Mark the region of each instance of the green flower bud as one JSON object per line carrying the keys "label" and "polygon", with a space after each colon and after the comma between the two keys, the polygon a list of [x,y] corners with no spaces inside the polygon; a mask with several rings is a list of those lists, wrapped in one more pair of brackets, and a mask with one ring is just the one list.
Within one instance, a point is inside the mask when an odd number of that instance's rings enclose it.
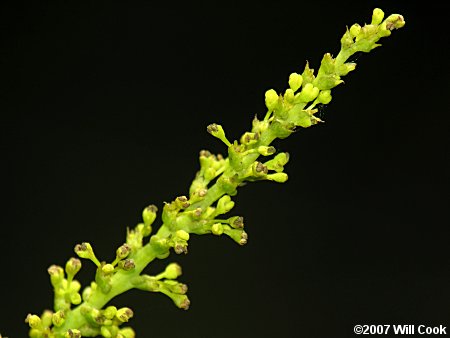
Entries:
{"label": "green flower bud", "polygon": [[269,123],[268,121],[259,121],[257,117],[256,115],[252,121],[252,132],[256,133],[260,133],[259,134],[267,130]]}
{"label": "green flower bud", "polygon": [[258,147],[258,151],[261,155],[266,156],[268,156],[273,155],[276,151],[276,149],[272,146],[260,146]]}
{"label": "green flower bud", "polygon": [[235,203],[232,201],[230,196],[229,195],[225,195],[221,197],[217,203],[216,212],[215,210],[216,215],[224,214],[228,212],[233,208]]}
{"label": "green flower bud", "polygon": [[281,172],[284,170],[284,166],[286,165],[289,160],[289,154],[285,152],[286,153],[280,153],[275,156],[272,160],[268,161],[265,163],[266,167],[270,170],[273,170],[277,172]]}
{"label": "green flower bud", "polygon": [[64,337],[67,338],[81,338],[81,332],[79,330],[75,329],[70,329],[65,333]]}
{"label": "green flower bud", "polygon": [[371,24],[374,25],[379,25],[382,21],[384,17],[384,12],[379,8],[375,8],[373,11]]}
{"label": "green flower bud", "polygon": [[65,312],[60,310],[53,314],[52,319],[53,326],[54,325],[58,327],[62,325],[64,323],[65,319]]}
{"label": "green flower bud", "polygon": [[117,308],[114,306],[109,306],[103,310],[103,314],[105,318],[110,320],[114,318],[117,312]]}
{"label": "green flower bud", "polygon": [[116,255],[117,259],[122,259],[127,258],[131,251],[131,246],[125,243],[116,250]]}
{"label": "green flower bud", "polygon": [[182,270],[180,266],[176,263],[170,263],[166,268],[163,274],[164,276],[163,278],[171,279],[175,279],[181,275],[182,274]]}
{"label": "green flower bud", "polygon": [[92,289],[91,287],[87,287],[83,290],[82,295],[82,297],[83,301],[87,302],[89,299],[92,293]]}
{"label": "green flower bud", "polygon": [[145,225],[144,223],[140,223],[135,227],[135,231],[141,234],[142,237],[146,237],[150,235],[152,230],[152,229],[151,225]]}
{"label": "green flower bud", "polygon": [[311,116],[310,112],[302,109],[293,109],[293,110],[290,114],[290,121],[296,125],[294,126],[299,126],[305,128],[309,127],[312,125]]}
{"label": "green flower bud", "polygon": [[279,97],[275,90],[271,89],[265,92],[265,104],[269,111],[273,111],[276,107],[278,104]]}
{"label": "green flower bud", "polygon": [[210,167],[206,169],[204,173],[204,176],[207,181],[209,181],[213,180],[216,176],[216,170],[214,168]]}
{"label": "green flower bud", "polygon": [[116,315],[115,315],[117,319],[118,319],[122,322],[128,322],[133,316],[133,312],[130,308],[124,307],[125,308],[118,309]]}
{"label": "green flower bud", "polygon": [[286,102],[291,103],[294,101],[294,91],[290,88],[285,91],[285,93],[284,98]]}
{"label": "green flower bud", "polygon": [[354,37],[358,36],[361,30],[361,26],[360,25],[356,23],[357,24],[353,24],[350,28],[350,33],[352,37]]}
{"label": "green flower bud", "polygon": [[220,125],[213,123],[214,124],[210,124],[207,128],[208,133],[219,139],[223,142],[229,147],[231,146],[231,144],[226,137],[225,134],[223,127]]}
{"label": "green flower bud", "polygon": [[82,299],[80,294],[78,293],[72,293],[70,296],[70,302],[75,305],[77,305],[81,303]]}
{"label": "green flower bud", "polygon": [[318,96],[319,92],[319,88],[315,87],[310,83],[309,83],[305,85],[302,90],[298,95],[298,100],[301,102],[309,102],[313,100]]}
{"label": "green flower bud", "polygon": [[338,76],[343,76],[347,75],[350,71],[353,71],[356,67],[356,63],[351,63],[351,62],[349,63],[345,63],[336,68],[336,73],[340,75]]}
{"label": "green flower bud", "polygon": [[51,283],[54,287],[58,287],[63,282],[64,278],[64,271],[62,267],[56,265],[52,265],[47,270],[50,276]]}
{"label": "green flower bud", "polygon": [[143,209],[142,216],[145,226],[149,226],[155,221],[157,214],[158,209],[154,204],[150,205]]}
{"label": "green flower bud", "polygon": [[332,97],[331,95],[331,91],[329,90],[324,90],[320,92],[316,100],[318,103],[327,104],[331,101]]}
{"label": "green flower bud", "polygon": [[181,239],[185,241],[188,241],[190,237],[188,232],[187,232],[183,230],[180,230],[176,231],[176,236]]}
{"label": "green flower bud", "polygon": [[111,274],[113,273],[115,268],[114,267],[112,264],[104,264],[101,269],[104,274],[107,275]]}
{"label": "green flower bud", "polygon": [[129,327],[124,328],[120,329],[119,334],[123,336],[123,338],[135,338],[135,333],[133,329]]}
{"label": "green flower bud", "polygon": [[168,240],[157,235],[154,235],[150,237],[150,243],[157,255],[163,255],[169,252],[170,245],[169,244]]}
{"label": "green flower bud", "polygon": [[142,233],[137,229],[131,229],[127,228],[127,232],[126,243],[131,246],[132,249],[138,249],[142,247],[143,233]]}
{"label": "green flower bud", "polygon": [[348,27],[346,31],[344,34],[341,39],[341,49],[347,49],[351,47],[353,45],[354,41],[353,37],[349,30],[348,31]]}
{"label": "green flower bud", "polygon": [[81,268],[81,262],[79,259],[75,258],[71,258],[71,260],[70,258],[66,264],[65,269],[65,270],[70,279],[78,273]]}
{"label": "green flower bud", "polygon": [[52,324],[52,320],[53,312],[49,310],[45,310],[42,314],[40,318],[41,318],[41,322],[43,327],[50,327]]}
{"label": "green flower bud", "polygon": [[229,195],[233,196],[237,194],[236,188],[239,183],[239,181],[236,175],[232,177],[227,177],[223,175],[218,178],[218,179],[216,183],[218,187],[219,188]]}
{"label": "green flower bud", "polygon": [[27,322],[31,329],[37,329],[41,328],[42,325],[40,317],[36,315],[30,314],[28,314],[25,320],[26,324]]}
{"label": "green flower bud", "polygon": [[106,326],[101,326],[100,330],[101,332],[102,337],[109,338],[113,337],[111,332],[109,328]]}
{"label": "green flower bud", "polygon": [[[144,291],[155,292],[159,292],[160,290],[160,283],[157,279],[157,277],[150,276],[146,275],[139,275],[131,279],[131,284],[136,288]],[[163,278],[165,277],[160,277]]]}
{"label": "green flower bud", "polygon": [[89,259],[94,262],[97,266],[100,266],[100,263],[97,258],[96,258],[91,245],[89,244],[91,243],[84,242],[81,244],[77,244],[74,249],[75,253],[81,258]]}
{"label": "green flower bud", "polygon": [[[29,337],[32,338],[41,338],[42,336],[42,331],[38,329],[31,329],[29,332]],[[0,334],[0,338],[2,337]]]}
{"label": "green flower bud", "polygon": [[76,280],[75,280],[71,282],[68,288],[70,292],[78,292],[80,289],[81,288],[81,284]]}
{"label": "green flower bud", "polygon": [[302,83],[304,87],[307,83],[312,83],[315,78],[314,73],[314,69],[309,68],[309,62],[306,62],[306,64],[303,72],[301,76],[303,80]]}
{"label": "green flower bud", "polygon": [[234,216],[230,218],[227,221],[230,226],[237,229],[242,229],[244,226],[244,218],[240,216]]}
{"label": "green flower bud", "polygon": [[288,177],[289,176],[285,173],[275,173],[273,174],[267,175],[266,179],[280,183],[283,183],[287,181]]}
{"label": "green flower bud", "polygon": [[303,81],[303,77],[300,75],[296,73],[292,73],[289,77],[289,85],[291,90],[295,92],[296,91],[301,87]]}
{"label": "green flower bud", "polygon": [[218,235],[218,236],[222,235],[224,231],[223,226],[221,223],[216,223],[211,226],[211,231],[214,235]]}

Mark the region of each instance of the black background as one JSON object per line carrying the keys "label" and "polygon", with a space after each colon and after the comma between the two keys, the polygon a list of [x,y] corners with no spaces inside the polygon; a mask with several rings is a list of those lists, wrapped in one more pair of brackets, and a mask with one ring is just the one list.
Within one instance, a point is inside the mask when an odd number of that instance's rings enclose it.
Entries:
{"label": "black background", "polygon": [[[401,324],[450,325],[450,272],[448,204],[449,123],[446,8],[427,2],[415,5],[408,1],[375,1],[334,2],[306,1],[197,3],[107,2],[19,2],[1,8],[1,154],[2,184],[0,295],[0,333],[9,337],[26,337],[28,327],[22,322],[28,312],[37,313],[52,306],[52,292],[46,269],[50,264],[65,264],[77,242],[90,241],[100,259],[113,260],[115,248],[124,242],[125,228],[139,222],[141,209],[152,202],[159,205],[185,193],[198,167],[197,152],[203,148],[222,153],[226,148],[204,131],[209,122],[222,123],[230,139],[236,139],[249,128],[252,116],[264,114],[264,92],[271,87],[283,92],[290,72],[301,72],[307,59],[316,70],[324,52],[337,53],[346,24],[370,22],[372,8],[379,6],[387,13],[403,13],[407,25],[382,42],[383,46],[357,59],[358,66],[333,93],[334,99],[325,111],[326,124],[297,132],[288,139],[275,142],[276,147],[292,154],[286,170],[291,177],[286,184],[256,183],[240,189],[234,214],[244,215],[250,243],[242,248],[227,238],[208,236],[191,238],[189,255],[156,262],[147,271],[157,273],[170,261],[180,262],[185,272],[180,279],[188,284],[192,305],[188,312],[177,309],[166,296],[133,291],[119,297],[112,304],[134,308],[135,316],[130,323],[141,337],[353,337],[354,324]],[[85,284],[92,280],[93,265],[86,261],[78,278]]]}

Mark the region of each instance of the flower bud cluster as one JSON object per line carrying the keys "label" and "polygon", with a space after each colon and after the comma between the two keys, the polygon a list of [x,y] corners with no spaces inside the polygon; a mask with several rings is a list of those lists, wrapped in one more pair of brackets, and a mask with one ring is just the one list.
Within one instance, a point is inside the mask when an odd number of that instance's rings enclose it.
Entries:
{"label": "flower bud cluster", "polygon": [[[77,280],[72,280],[81,268],[81,263],[79,259],[75,258],[72,258],[67,261],[65,268],[66,277],[62,267],[55,265],[50,266],[47,270],[50,276],[50,280],[54,290],[54,307],[56,311],[66,311],[70,310],[72,304],[77,305],[81,303],[81,296],[79,292],[81,285]],[[64,318],[62,317],[56,321],[61,324]]]}
{"label": "flower bud cluster", "polygon": [[[231,198],[237,194],[237,188],[249,181],[265,180],[282,183],[289,179],[283,169],[289,160],[289,153],[277,151],[271,144],[276,138],[284,139],[300,127],[306,128],[323,121],[315,115],[323,105],[329,104],[332,99],[331,90],[342,82],[341,78],[355,69],[356,64],[346,60],[356,52],[367,52],[378,46],[377,42],[380,38],[390,35],[392,30],[402,27],[405,22],[401,15],[391,15],[384,20],[384,12],[375,8],[370,25],[352,25],[345,33],[341,40],[341,51],[335,58],[329,53],[325,54],[316,75],[307,62],[301,74],[294,72],[288,78],[289,86],[282,95],[273,89],[267,90],[264,97],[267,113],[261,122],[255,115],[251,130],[244,133],[234,142],[229,141],[222,126],[213,122],[206,130],[227,145],[228,158],[202,150],[199,157],[200,168],[190,187],[188,196],[179,196],[169,203],[165,203],[161,216],[163,224],[156,234],[150,237],[150,242],[144,245],[143,240],[152,234],[152,226],[157,216],[157,206],[151,205],[142,210],[142,222],[127,231],[126,243],[117,248],[115,260],[110,263],[98,261],[90,243],[81,243],[74,247],[78,257],[90,260],[97,266],[95,280],[79,294],[81,286],[74,278],[81,268],[80,259],[72,258],[66,263],[65,268],[53,265],[48,270],[55,294],[54,312],[46,311],[40,316],[29,314],[26,320],[30,327],[30,337],[68,337],[97,336],[123,338],[131,338],[136,336],[131,328],[121,328],[122,324],[128,322],[133,316],[133,311],[127,307],[119,308],[109,306],[103,309],[95,308],[93,304],[105,304],[114,296],[132,287],[151,292],[160,292],[168,296],[180,309],[189,309],[190,302],[187,296],[187,286],[177,281],[182,272],[180,266],[175,263],[169,264],[164,271],[154,277],[140,273],[150,261],[156,258],[162,259],[168,257],[171,248],[178,254],[187,253],[191,234],[212,234],[218,236],[226,235],[240,245],[246,244],[249,238],[244,230],[244,219],[240,216],[223,216],[231,211],[235,204]],[[79,304],[84,301],[76,310],[72,311],[70,306]],[[78,327],[71,327],[72,323],[77,323]],[[70,318],[75,313],[76,318]]]}
{"label": "flower bud cluster", "polygon": [[225,170],[226,165],[226,161],[221,154],[215,155],[206,150],[202,150],[199,155],[200,169],[197,173],[195,178],[192,183],[190,189],[190,197],[189,201],[193,204],[201,200],[206,196],[208,184]]}
{"label": "flower bud cluster", "polygon": [[134,229],[127,229],[127,243],[130,247],[132,249],[136,250],[142,247],[143,243],[143,239],[151,234],[152,230],[152,225],[156,218],[158,209],[155,205],[150,205],[143,209],[142,213],[143,223],[139,223]]}
{"label": "flower bud cluster", "polygon": [[176,280],[182,273],[181,267],[177,263],[172,263],[168,265],[164,271],[156,276],[141,275],[132,280],[134,287],[141,290],[152,292],[161,292],[171,298],[175,305],[180,308],[186,310],[189,308],[190,302],[186,294],[188,289],[186,284],[181,283]]}
{"label": "flower bud cluster", "polygon": [[104,309],[98,309],[88,304],[83,304],[80,309],[82,315],[86,320],[89,326],[83,329],[85,330],[89,330],[89,334],[96,335],[94,336],[100,335],[103,337],[111,337],[135,338],[135,333],[130,327],[121,328],[120,326],[124,323],[128,322],[134,315],[133,311],[127,307],[118,308],[114,306],[109,306]]}
{"label": "flower bud cluster", "polygon": [[352,25],[349,30],[345,33],[341,40],[341,45],[342,51],[350,52],[350,55],[356,52],[368,52],[381,45],[377,43],[380,38],[390,36],[392,30],[402,28],[405,24],[403,16],[396,14],[392,14],[383,21],[384,13],[380,8],[375,8],[372,14],[371,24],[368,24],[362,27],[357,24]]}

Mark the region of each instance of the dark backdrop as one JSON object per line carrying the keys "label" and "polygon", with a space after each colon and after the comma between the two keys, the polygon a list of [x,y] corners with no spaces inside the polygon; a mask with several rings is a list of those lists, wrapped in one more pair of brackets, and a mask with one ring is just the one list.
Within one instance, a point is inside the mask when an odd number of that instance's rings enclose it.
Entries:
{"label": "dark backdrop", "polygon": [[[370,22],[372,8],[381,6],[387,14],[398,12],[405,16],[407,26],[381,42],[384,46],[358,58],[358,66],[333,93],[335,97],[324,113],[325,124],[299,132],[274,146],[291,153],[287,184],[259,183],[240,188],[235,213],[245,215],[249,244],[241,248],[227,238],[208,236],[192,238],[188,256],[171,255],[166,261],[153,264],[149,271],[155,273],[169,261],[181,262],[192,305],[188,313],[175,308],[167,297],[134,291],[117,298],[114,304],[133,307],[136,317],[130,322],[140,337],[352,337],[354,324],[401,324],[450,325],[450,270],[448,212],[448,86],[446,8],[427,2],[415,6],[408,1],[381,1],[327,2],[298,0],[251,4],[238,2],[191,4],[140,2],[18,2],[2,6],[1,15],[1,128],[2,210],[1,214],[0,333],[10,337],[26,337],[28,327],[22,322],[28,312],[38,313],[52,305],[52,292],[46,269],[50,264],[65,264],[77,242],[90,241],[101,259],[113,260],[115,248],[123,242],[126,228],[139,222],[141,209],[152,202],[158,205],[186,192],[198,166],[197,158],[200,148],[223,153],[226,148],[204,131],[211,121],[222,124],[232,140],[248,129],[255,113],[264,114],[264,92],[270,88],[285,90],[290,72],[301,72],[307,59],[316,70],[324,52],[337,53],[346,24]],[[86,285],[95,270],[87,261],[79,278]]]}

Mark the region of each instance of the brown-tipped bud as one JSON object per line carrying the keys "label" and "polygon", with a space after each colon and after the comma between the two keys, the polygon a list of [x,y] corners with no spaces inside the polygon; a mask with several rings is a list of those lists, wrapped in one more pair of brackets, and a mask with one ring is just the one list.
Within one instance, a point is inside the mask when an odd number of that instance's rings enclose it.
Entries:
{"label": "brown-tipped bud", "polygon": [[240,216],[234,216],[228,219],[228,224],[229,222],[230,226],[236,229],[242,229],[244,226],[244,218]]}
{"label": "brown-tipped bud", "polygon": [[186,242],[182,243],[175,243],[174,248],[175,253],[178,254],[182,254],[182,253],[186,254],[188,253],[187,244]]}
{"label": "brown-tipped bud", "polygon": [[131,259],[127,259],[120,261],[118,264],[119,268],[120,268],[126,271],[131,271],[135,269],[135,262]]}
{"label": "brown-tipped bud", "polygon": [[122,259],[127,258],[131,251],[131,246],[125,243],[116,250],[116,255],[118,259]]}
{"label": "brown-tipped bud", "polygon": [[214,123],[209,125],[208,124],[207,129],[208,133],[213,134],[218,132],[219,130],[219,128],[217,124]]}
{"label": "brown-tipped bud", "polygon": [[84,242],[76,245],[74,249],[75,253],[81,258],[89,259],[93,261],[97,266],[100,266],[100,262],[98,260],[95,256],[93,249],[90,243]]}
{"label": "brown-tipped bud", "polygon": [[144,209],[142,213],[142,217],[145,225],[148,226],[152,224],[156,218],[158,209],[154,204],[150,205],[145,208]]}
{"label": "brown-tipped bud", "polygon": [[81,268],[82,265],[80,260],[76,258],[70,258],[66,264],[65,269],[66,272],[69,277],[70,278],[71,278],[77,274]]}
{"label": "brown-tipped bud", "polygon": [[198,192],[198,196],[201,197],[205,197],[207,193],[207,189],[203,188],[201,189],[199,189]]}
{"label": "brown-tipped bud", "polygon": [[262,163],[257,161],[252,166],[252,170],[254,175],[257,176],[263,176],[267,174],[268,173],[268,169],[267,166]]}
{"label": "brown-tipped bud", "polygon": [[64,323],[65,319],[65,315],[64,311],[60,311],[62,310],[58,311],[52,315],[52,321],[53,325],[57,326],[58,327],[62,325]]}
{"label": "brown-tipped bud", "polygon": [[403,16],[398,14],[392,14],[385,20],[387,29],[392,31],[394,29],[398,29],[404,26],[405,24],[405,22]]}
{"label": "brown-tipped bud", "polygon": [[206,158],[211,156],[211,152],[207,150],[201,150],[199,153],[199,157],[206,157]]}
{"label": "brown-tipped bud", "polygon": [[162,283],[163,287],[168,289],[169,291],[174,293],[177,294],[186,294],[188,290],[188,288],[186,284],[180,283],[174,280],[164,280]]}
{"label": "brown-tipped bud", "polygon": [[133,311],[129,308],[125,307],[118,310],[117,309],[116,318],[118,319],[122,322],[128,322],[133,316]]}
{"label": "brown-tipped bud", "polygon": [[244,230],[238,229],[234,229],[232,228],[227,225],[225,225],[224,228],[224,233],[234,240],[234,241],[240,245],[244,245],[246,244],[248,240],[248,236],[246,232]]}
{"label": "brown-tipped bud", "polygon": [[259,138],[259,133],[250,132],[246,132],[241,136],[240,141],[243,145],[244,144],[248,145],[256,142]]}
{"label": "brown-tipped bud", "polygon": [[56,265],[52,265],[47,270],[50,276],[51,284],[55,287],[59,286],[62,282],[64,279],[64,271],[62,267]]}
{"label": "brown-tipped bud", "polygon": [[266,156],[268,156],[273,155],[276,151],[276,149],[272,146],[260,146],[258,147],[258,151],[261,155]]}
{"label": "brown-tipped bud", "polygon": [[222,126],[215,123],[208,125],[207,130],[210,134],[219,139],[227,145],[228,147],[232,145],[231,144],[226,137],[225,134],[224,130]]}
{"label": "brown-tipped bud", "polygon": [[70,329],[65,333],[64,337],[67,338],[81,338],[81,332],[79,330],[75,329]]}
{"label": "brown-tipped bud", "polygon": [[190,204],[187,197],[185,196],[180,196],[176,198],[176,202],[179,207],[185,209],[189,207],[190,205]]}
{"label": "brown-tipped bud", "polygon": [[241,237],[238,243],[239,245],[243,245],[247,244],[248,238],[248,234],[244,231],[242,231],[241,236]]}

